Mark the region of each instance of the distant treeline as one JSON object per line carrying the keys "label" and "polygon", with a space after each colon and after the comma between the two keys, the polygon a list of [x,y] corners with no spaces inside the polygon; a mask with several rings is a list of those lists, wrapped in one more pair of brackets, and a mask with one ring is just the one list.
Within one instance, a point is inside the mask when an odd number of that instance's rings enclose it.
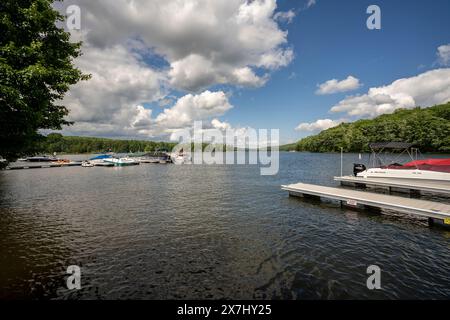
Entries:
{"label": "distant treeline", "polygon": [[44,153],[67,153],[71,154],[86,153],[108,152],[125,153],[141,152],[164,151],[171,151],[176,144],[176,143],[133,140],[123,140],[88,137],[66,136],[56,133],[51,133],[40,142],[37,151]]}
{"label": "distant treeline", "polygon": [[293,144],[281,146],[280,150],[288,151],[293,150],[298,151],[321,152],[339,152],[342,147],[345,152],[366,152],[370,151],[368,143],[375,142],[399,141],[412,143],[423,152],[450,153],[450,101],[448,103],[427,108],[401,109],[396,110],[393,114],[386,114],[370,120],[361,120],[351,123],[343,123],[336,127],[325,130],[316,135],[307,137]]}
{"label": "distant treeline", "polygon": [[[123,140],[103,138],[72,136],[64,136],[58,133],[52,133],[45,137],[41,137],[35,148],[35,154],[44,153],[48,154],[57,153],[73,154],[88,153],[100,153],[104,152],[127,153],[164,151],[169,152],[191,148],[191,150],[195,150],[196,146],[194,144],[180,145],[174,149],[179,143],[169,142],[158,142],[142,140]],[[212,147],[217,151],[223,151],[228,150],[224,145],[216,144],[208,147]],[[205,143],[196,147],[205,150],[208,145]]]}

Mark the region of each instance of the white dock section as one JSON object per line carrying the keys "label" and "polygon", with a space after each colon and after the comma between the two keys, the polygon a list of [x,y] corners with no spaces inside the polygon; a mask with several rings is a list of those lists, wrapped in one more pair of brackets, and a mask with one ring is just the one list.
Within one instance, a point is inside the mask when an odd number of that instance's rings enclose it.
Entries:
{"label": "white dock section", "polygon": [[446,194],[450,195],[450,183],[444,181],[440,182],[423,180],[413,180],[409,179],[406,182],[405,179],[385,178],[367,178],[351,176],[344,176],[342,177],[334,177],[334,180],[341,182],[341,184],[368,185],[372,186],[388,188],[390,190],[393,188],[408,190],[421,191],[435,193]]}
{"label": "white dock section", "polygon": [[440,220],[444,224],[450,226],[450,205],[441,203],[424,200],[414,199],[396,196],[358,191],[339,188],[300,183],[296,184],[282,186],[282,189],[288,191],[290,195],[297,196],[301,196],[306,195],[326,198],[340,201],[344,204],[355,207],[361,205],[381,209],[387,209],[396,211]]}

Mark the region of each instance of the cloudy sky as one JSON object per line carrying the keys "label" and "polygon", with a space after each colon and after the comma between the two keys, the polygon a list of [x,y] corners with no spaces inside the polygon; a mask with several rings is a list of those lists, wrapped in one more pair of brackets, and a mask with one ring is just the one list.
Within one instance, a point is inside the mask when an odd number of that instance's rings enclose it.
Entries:
{"label": "cloudy sky", "polygon": [[165,140],[178,130],[191,127],[195,120],[202,120],[207,127],[220,129],[271,128],[280,129],[281,143],[287,143],[347,121],[373,117],[402,107],[429,106],[450,100],[450,2],[445,0],[425,1],[376,1],[381,9],[381,30],[368,30],[366,8],[374,1],[356,0],[194,0],[68,0],[56,6],[62,11],[74,3],[81,8],[81,30],[72,33],[73,38],[84,42],[83,55],[75,64],[85,72],[93,75],[91,80],[73,86],[64,101],[75,125],[63,130],[63,134]]}

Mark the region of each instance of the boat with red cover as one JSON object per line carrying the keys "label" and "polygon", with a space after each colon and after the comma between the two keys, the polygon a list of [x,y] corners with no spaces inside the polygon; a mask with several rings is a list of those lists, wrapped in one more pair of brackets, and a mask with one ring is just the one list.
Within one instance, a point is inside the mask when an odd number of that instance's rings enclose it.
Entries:
{"label": "boat with red cover", "polygon": [[[367,178],[386,178],[409,179],[414,179],[438,181],[450,181],[450,158],[439,158],[417,159],[418,150],[413,148],[413,144],[397,142],[386,142],[384,143],[375,143],[370,145],[372,152],[371,158],[372,162],[372,167],[368,169],[363,164],[354,164],[354,172],[355,176]],[[403,149],[402,154],[408,154],[412,160],[404,164],[400,164],[395,162],[387,164],[386,165],[380,155],[387,150],[400,150]]]}

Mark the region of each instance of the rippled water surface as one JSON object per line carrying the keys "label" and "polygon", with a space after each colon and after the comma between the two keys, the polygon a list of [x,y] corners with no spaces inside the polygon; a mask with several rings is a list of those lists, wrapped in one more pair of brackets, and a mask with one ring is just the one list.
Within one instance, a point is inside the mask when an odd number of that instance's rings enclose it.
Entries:
{"label": "rippled water surface", "polygon": [[[144,165],[120,168],[84,168],[78,167],[9,171],[0,172],[0,298],[118,299],[278,298],[289,299],[450,298],[450,232],[427,227],[424,221],[396,215],[376,215],[342,209],[334,203],[320,203],[290,198],[279,186],[300,181],[335,186],[332,177],[340,172],[340,154],[281,153],[279,175],[262,177],[257,166]],[[73,264],[82,266],[82,289],[76,292],[66,289],[66,267]],[[371,291],[366,288],[366,268],[374,263],[382,269],[382,290]],[[358,155],[345,155],[347,174]],[[449,201],[444,198],[434,198],[438,201]]]}

